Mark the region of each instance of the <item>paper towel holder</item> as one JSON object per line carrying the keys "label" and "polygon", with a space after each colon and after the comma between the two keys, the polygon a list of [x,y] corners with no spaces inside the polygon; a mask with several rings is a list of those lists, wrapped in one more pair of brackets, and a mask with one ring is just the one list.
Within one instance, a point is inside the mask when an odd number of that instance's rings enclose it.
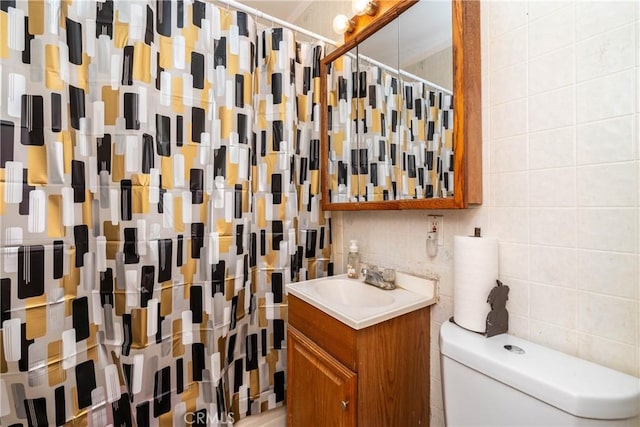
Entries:
{"label": "paper towel holder", "polygon": [[508,299],[509,287],[503,284],[500,280],[496,280],[496,285],[490,292],[487,301],[491,307],[491,311],[488,313],[486,321],[486,336],[489,337],[501,334],[508,332],[508,312],[506,308],[506,302]]}
{"label": "paper towel holder", "polygon": [[506,302],[508,299],[509,287],[503,284],[500,280],[496,280],[496,287],[492,288],[488,296],[487,301],[491,306],[491,310],[487,315],[485,331],[484,333],[471,330],[456,323],[454,317],[450,317],[449,321],[464,329],[488,337],[490,337],[508,332],[508,312],[506,309]]}

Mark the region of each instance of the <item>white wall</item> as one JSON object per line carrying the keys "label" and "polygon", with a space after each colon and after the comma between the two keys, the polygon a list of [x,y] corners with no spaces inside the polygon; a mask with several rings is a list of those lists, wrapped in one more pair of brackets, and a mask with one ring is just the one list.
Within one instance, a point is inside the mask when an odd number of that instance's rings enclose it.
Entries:
{"label": "white wall", "polygon": [[[452,315],[452,241],[455,234],[470,234],[475,226],[481,226],[484,234],[500,239],[500,277],[510,288],[510,333],[634,375],[640,375],[639,272],[640,221],[639,214],[639,89],[639,2],[550,1],[508,2],[486,1],[482,3],[482,47],[484,206],[463,211],[353,212],[336,213],[333,217],[337,265],[342,264],[340,250],[346,255],[349,239],[359,239],[363,260],[419,274],[439,274],[442,300],[433,310],[432,339],[432,425],[443,425],[437,338],[440,324]],[[426,225],[429,212],[445,215],[445,243],[434,260],[426,255]]]}
{"label": "white wall", "polygon": [[[343,40],[343,36],[334,32],[332,24],[335,16],[339,14],[343,14],[347,16],[353,16],[351,0],[237,0],[241,3],[247,6],[258,10],[266,14],[291,23],[326,38],[340,42]],[[269,26],[274,24],[263,18],[258,18],[257,20],[260,25]],[[299,32],[295,37],[299,40],[312,40],[311,38]],[[332,45],[326,45],[327,53],[336,48]]]}
{"label": "white wall", "polygon": [[411,65],[403,67],[403,70],[428,80],[438,85],[451,90],[453,87],[453,51],[451,45]]}

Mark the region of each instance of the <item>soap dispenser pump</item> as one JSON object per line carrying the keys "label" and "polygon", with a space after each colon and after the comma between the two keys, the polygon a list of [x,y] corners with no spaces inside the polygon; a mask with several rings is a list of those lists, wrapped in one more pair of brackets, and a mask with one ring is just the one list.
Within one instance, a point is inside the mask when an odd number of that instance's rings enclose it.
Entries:
{"label": "soap dispenser pump", "polygon": [[357,240],[350,240],[350,246],[347,261],[346,271],[349,278],[358,278],[359,276],[358,271],[360,259],[358,248],[358,244]]}

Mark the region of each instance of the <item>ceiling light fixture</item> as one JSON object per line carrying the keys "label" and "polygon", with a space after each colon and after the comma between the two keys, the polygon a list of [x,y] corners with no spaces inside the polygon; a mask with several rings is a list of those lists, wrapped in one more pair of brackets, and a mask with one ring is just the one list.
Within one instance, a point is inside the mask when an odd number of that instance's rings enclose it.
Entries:
{"label": "ceiling light fixture", "polygon": [[353,31],[355,27],[355,23],[350,19],[346,15],[340,14],[334,18],[333,23],[333,29],[336,33],[341,34],[349,33]]}
{"label": "ceiling light fixture", "polygon": [[374,0],[352,0],[352,9],[353,13],[359,16],[365,14],[370,16],[374,16],[377,12],[378,8],[378,3]]}

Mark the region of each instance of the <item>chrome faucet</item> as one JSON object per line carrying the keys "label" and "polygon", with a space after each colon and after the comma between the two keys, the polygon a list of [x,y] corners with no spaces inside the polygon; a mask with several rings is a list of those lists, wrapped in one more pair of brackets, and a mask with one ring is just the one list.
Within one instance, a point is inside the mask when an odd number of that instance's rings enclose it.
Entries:
{"label": "chrome faucet", "polygon": [[370,265],[366,268],[363,268],[361,271],[365,278],[364,282],[384,290],[392,290],[396,288],[395,281],[395,271],[392,269],[385,269],[381,271],[374,265]]}

